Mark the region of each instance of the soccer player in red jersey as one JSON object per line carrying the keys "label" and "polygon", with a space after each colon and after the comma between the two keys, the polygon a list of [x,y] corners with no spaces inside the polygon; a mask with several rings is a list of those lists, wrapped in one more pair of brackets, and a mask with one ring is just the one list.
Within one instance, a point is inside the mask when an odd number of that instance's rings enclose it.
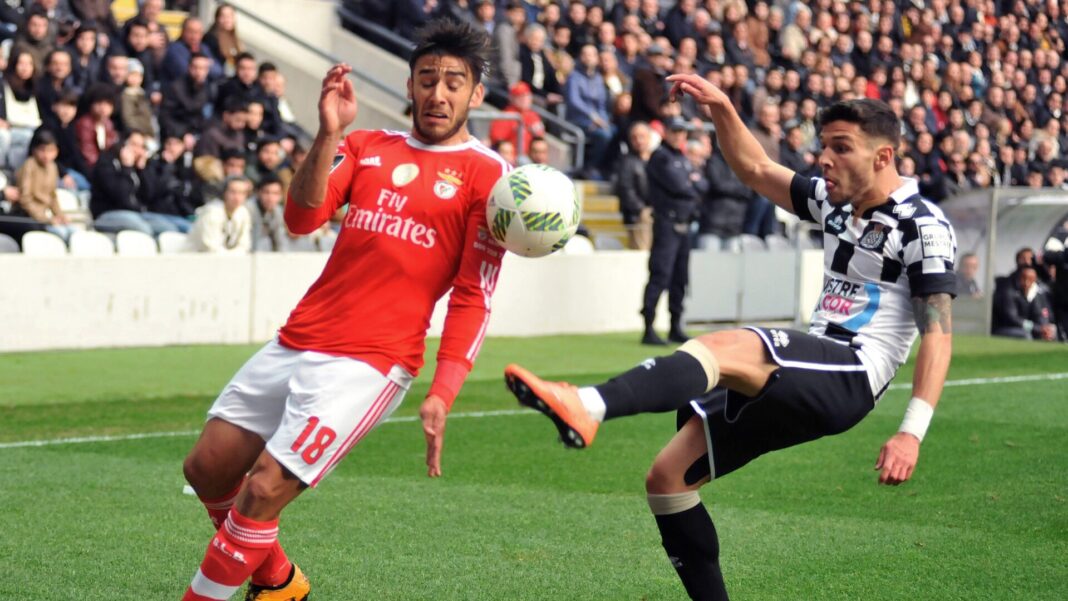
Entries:
{"label": "soccer player in red jersey", "polygon": [[419,411],[427,444],[426,463],[429,477],[441,476],[441,456],[447,414],[481,346],[490,313],[490,301],[504,252],[487,233],[484,208],[492,186],[509,167],[467,131],[467,112],[482,103],[484,89],[480,80],[487,63],[488,35],[468,25],[439,20],[426,26],[411,57],[408,93],[414,106],[411,132],[357,130],[343,138],[343,131],[356,119],[357,103],[347,64],[335,65],[324,78],[319,105],[319,130],[307,158],[293,179],[285,212],[287,226],[298,235],[316,230],[347,202],[348,210],[330,260],[276,337],[244,365],[215,401],[202,434],[184,463],[184,472],[218,529],[183,600],[227,600],[251,576],[246,600],[306,599],[309,587],[306,577],[288,559],[277,540],[279,516],[283,508],[309,486],[314,488],[363,437],[394,411],[421,366],[426,333],[435,302],[452,289],[432,386]]}

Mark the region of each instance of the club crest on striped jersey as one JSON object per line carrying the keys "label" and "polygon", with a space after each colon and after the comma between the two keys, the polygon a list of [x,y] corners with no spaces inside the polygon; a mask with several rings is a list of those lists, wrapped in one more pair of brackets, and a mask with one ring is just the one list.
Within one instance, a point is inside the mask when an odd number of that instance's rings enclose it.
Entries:
{"label": "club crest on striped jersey", "polygon": [[864,249],[874,251],[881,251],[887,239],[886,225],[880,223],[870,223],[870,229],[863,235],[859,241],[859,246]]}
{"label": "club crest on striped jersey", "polygon": [[394,168],[391,177],[392,182],[395,187],[402,187],[414,181],[419,176],[419,167],[413,163],[404,163]]}
{"label": "club crest on striped jersey", "polygon": [[832,234],[837,235],[843,233],[846,229],[845,220],[846,222],[846,214],[836,209],[827,216],[825,223],[825,231]]}
{"label": "club crest on striped jersey", "polygon": [[453,198],[463,183],[459,173],[454,170],[447,168],[437,172],[438,179],[435,183],[433,188],[434,194],[443,200],[448,200]]}

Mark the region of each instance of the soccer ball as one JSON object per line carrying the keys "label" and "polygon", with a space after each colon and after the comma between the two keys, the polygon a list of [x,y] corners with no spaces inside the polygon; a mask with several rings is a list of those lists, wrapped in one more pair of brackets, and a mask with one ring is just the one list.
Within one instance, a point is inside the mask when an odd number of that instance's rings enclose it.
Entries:
{"label": "soccer ball", "polygon": [[581,218],[581,209],[573,181],[555,168],[540,164],[529,164],[520,167],[501,177],[494,186],[487,203],[486,214],[490,232],[494,239],[511,252],[526,257],[542,257],[562,248],[575,233]]}

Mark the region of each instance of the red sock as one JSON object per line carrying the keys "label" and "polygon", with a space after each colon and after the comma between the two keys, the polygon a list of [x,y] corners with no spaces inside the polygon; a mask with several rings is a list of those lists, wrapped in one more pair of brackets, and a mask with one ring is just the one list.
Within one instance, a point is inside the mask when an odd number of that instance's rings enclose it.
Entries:
{"label": "red sock", "polygon": [[[292,565],[280,544],[276,541],[264,561],[251,575],[252,582],[262,586],[274,587],[283,584],[289,576]],[[200,498],[217,530],[226,520],[234,501],[244,482],[243,478],[234,489],[222,497],[211,499]]]}
{"label": "red sock", "polygon": [[242,479],[235,488],[221,497],[213,499],[207,499],[199,497],[203,504],[216,530],[225,522],[236,497],[244,483],[245,478]]}
{"label": "red sock", "polygon": [[229,599],[263,561],[277,542],[278,520],[258,521],[243,516],[233,507],[227,519],[214,536],[208,546],[205,557],[181,601],[224,601]]}

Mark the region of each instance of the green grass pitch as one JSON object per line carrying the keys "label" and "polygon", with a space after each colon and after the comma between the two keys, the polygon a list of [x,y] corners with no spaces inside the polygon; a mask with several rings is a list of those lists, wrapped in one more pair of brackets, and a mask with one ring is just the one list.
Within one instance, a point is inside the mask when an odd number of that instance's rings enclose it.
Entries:
{"label": "green grass pitch", "polygon": [[[449,423],[441,480],[425,478],[423,436],[414,416],[430,375],[421,376],[395,420],[370,435],[317,490],[303,494],[282,516],[282,543],[311,578],[314,599],[644,600],[684,598],[644,503],[643,476],[653,456],[673,433],[673,415],[643,416],[605,424],[594,447],[584,451],[563,450],[549,421],[530,412],[492,413],[516,408],[499,375],[507,361],[519,361],[543,374],[587,384],[600,380],[648,356],[632,335],[489,339]],[[946,388],[913,480],[900,488],[878,487],[873,466],[879,446],[896,429],[909,395],[907,386],[892,389],[865,422],[843,435],[770,455],[701,491],[720,532],[723,567],[733,598],[740,600],[1064,600],[1068,593],[1068,378],[997,382],[993,378],[1068,373],[1068,347],[958,336],[950,381],[980,380]],[[201,557],[212,528],[196,498],[182,494],[181,462],[215,394],[255,347],[185,347],[0,355],[0,598],[25,600],[160,600],[180,598]],[[25,446],[18,442],[109,436],[113,440]],[[896,383],[908,384],[912,366],[904,367]]]}

